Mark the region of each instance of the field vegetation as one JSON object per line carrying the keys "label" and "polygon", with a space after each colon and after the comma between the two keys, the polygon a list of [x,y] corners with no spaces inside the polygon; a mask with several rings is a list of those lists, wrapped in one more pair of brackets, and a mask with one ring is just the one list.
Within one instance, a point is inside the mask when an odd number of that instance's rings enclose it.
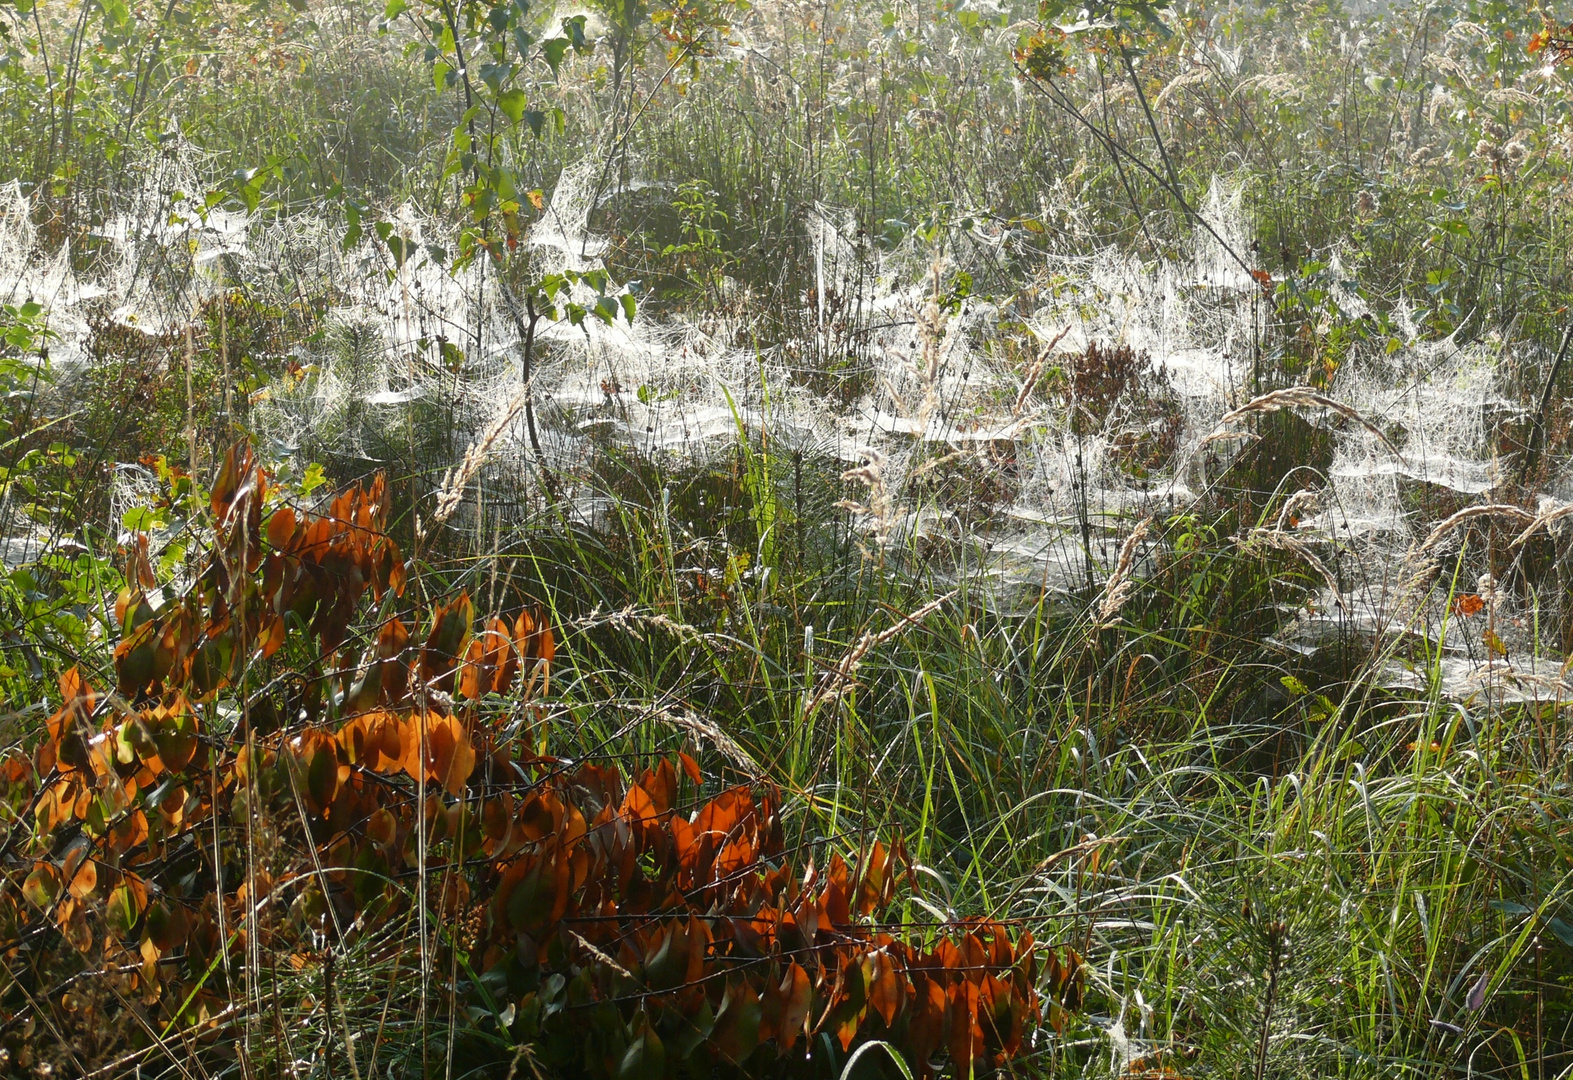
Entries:
{"label": "field vegetation", "polygon": [[556,6],[476,0],[0,0],[0,1047],[0,1074],[33,1077],[1220,1077],[1573,1077],[1573,783],[1570,756],[1573,206],[1573,13],[1480,0],[1387,3],[995,0],[598,0]]}

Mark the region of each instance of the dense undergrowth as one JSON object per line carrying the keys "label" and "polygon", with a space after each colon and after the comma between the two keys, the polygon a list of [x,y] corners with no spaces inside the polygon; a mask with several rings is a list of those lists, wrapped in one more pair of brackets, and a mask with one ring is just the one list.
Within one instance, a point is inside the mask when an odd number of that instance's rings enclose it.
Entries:
{"label": "dense undergrowth", "polygon": [[[1116,4],[1080,11],[987,4],[406,5],[50,3],[0,5],[0,134],[28,249],[0,252],[0,513],[5,533],[0,591],[0,1070],[23,1076],[513,1076],[843,1075],[1563,1077],[1573,1070],[1573,858],[1564,659],[1573,649],[1573,581],[1567,573],[1569,104],[1558,16],[1500,5]],[[1414,469],[1376,474],[1398,525],[1300,531],[1336,503],[1340,440],[1361,437],[1405,466],[1425,456],[1418,426],[1343,403],[1472,349],[1489,358],[1491,383],[1455,421],[1480,431],[1481,483]],[[1116,254],[1146,269],[1174,264],[1212,231],[1213,275],[1172,284],[1172,305],[1215,304],[1228,384],[1213,414],[1142,342],[1058,337],[1046,310],[1102,327],[1088,278]],[[590,406],[561,393],[579,341],[637,320],[676,332],[653,372],[699,340],[758,361],[753,414],[727,393],[721,432],[666,450],[616,435],[697,377],[630,383],[589,361]],[[798,436],[769,410],[795,392],[834,412],[892,400],[914,416],[900,464]],[[378,325],[369,281],[407,294],[416,263],[487,288],[398,338]],[[1074,555],[1002,569],[990,546],[1035,511],[1054,520]],[[960,339],[984,389],[951,408],[939,372]],[[285,237],[261,255],[211,240],[244,214]],[[69,268],[101,275],[105,295],[63,298]],[[902,320],[905,371],[892,380],[885,322]],[[1055,439],[1075,465],[1046,483],[1041,447]],[[570,188],[584,204],[584,233],[553,222]],[[906,309],[889,302],[900,275],[920,284]],[[170,234],[126,257],[135,230]]]}

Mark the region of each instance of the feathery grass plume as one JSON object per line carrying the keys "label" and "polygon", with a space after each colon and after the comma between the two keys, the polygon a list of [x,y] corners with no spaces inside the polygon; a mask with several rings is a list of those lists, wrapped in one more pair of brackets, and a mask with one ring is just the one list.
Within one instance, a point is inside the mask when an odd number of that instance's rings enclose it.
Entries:
{"label": "feathery grass plume", "polygon": [[1321,577],[1331,592],[1335,602],[1341,609],[1345,606],[1337,580],[1329,569],[1305,542],[1280,528],[1255,528],[1235,540],[1239,549],[1250,554],[1259,554],[1262,549],[1271,549],[1293,554],[1304,562]]}
{"label": "feathery grass plume", "polygon": [[1159,112],[1176,92],[1190,86],[1203,84],[1217,75],[1213,68],[1203,65],[1199,65],[1176,76],[1163,86],[1151,102],[1151,107],[1154,112]]}
{"label": "feathery grass plume", "polygon": [[823,705],[839,699],[850,686],[862,661],[871,650],[901,635],[954,598],[960,590],[951,590],[914,611],[893,625],[877,633],[865,633],[824,678],[805,706],[803,715],[810,715]]}
{"label": "feathery grass plume", "polygon": [[1136,552],[1150,530],[1153,518],[1149,517],[1139,522],[1121,546],[1115,567],[1106,582],[1097,607],[1096,627],[1100,629],[1108,628],[1117,622],[1122,608],[1129,598],[1133,588],[1131,573]]}
{"label": "feathery grass plume", "polygon": [[663,613],[652,614],[639,611],[631,604],[613,612],[603,613],[598,606],[584,617],[568,621],[576,630],[585,630],[602,625],[610,625],[638,640],[643,641],[644,635],[639,628],[641,624],[666,631],[683,640],[690,641],[702,641],[713,638],[726,640],[723,636],[710,634],[689,623],[680,622]]}
{"label": "feathery grass plume", "polygon": [[1543,528],[1548,528],[1554,523],[1573,515],[1573,503],[1567,503],[1553,508],[1536,516],[1529,526],[1511,542],[1510,547],[1515,548],[1522,546],[1533,534]]}
{"label": "feathery grass plume", "polygon": [[[1253,415],[1270,413],[1289,408],[1322,408],[1335,413],[1359,425],[1375,436],[1392,455],[1402,461],[1403,456],[1378,426],[1351,407],[1317,392],[1306,386],[1296,386],[1273,391],[1259,396],[1244,405],[1225,414],[1218,422],[1219,429]],[[1220,433],[1216,431],[1203,440],[1204,444]]]}
{"label": "feathery grass plume", "polygon": [[728,735],[713,721],[691,712],[684,712],[672,709],[663,709],[657,714],[657,718],[710,743],[748,778],[758,780],[764,778],[764,773],[757,761],[744,748]]}
{"label": "feathery grass plume", "polygon": [[845,471],[841,476],[841,480],[863,484],[867,491],[867,503],[862,503],[849,499],[840,500],[833,505],[839,509],[845,509],[858,516],[871,519],[872,531],[877,541],[882,545],[892,529],[894,521],[892,502],[884,474],[884,469],[888,460],[884,454],[872,447],[863,451],[864,465]]}
{"label": "feathery grass plume", "polygon": [[417,523],[417,542],[424,542],[432,532],[447,522],[463,500],[465,491],[469,483],[486,463],[492,448],[511,422],[520,414],[528,399],[529,383],[520,386],[488,428],[467,449],[460,463],[447,471],[437,497],[435,510],[429,520]]}
{"label": "feathery grass plume", "polygon": [[1507,517],[1530,523],[1531,527],[1538,519],[1535,515],[1514,504],[1495,503],[1472,506],[1456,512],[1438,524],[1416,550],[1415,555],[1425,555],[1456,529],[1472,521],[1485,517]]}

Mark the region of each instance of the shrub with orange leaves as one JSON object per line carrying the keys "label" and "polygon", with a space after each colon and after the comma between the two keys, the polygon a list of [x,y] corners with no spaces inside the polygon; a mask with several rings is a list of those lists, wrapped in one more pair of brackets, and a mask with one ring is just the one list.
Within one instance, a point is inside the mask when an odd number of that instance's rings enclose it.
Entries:
{"label": "shrub with orange leaves", "polygon": [[[181,595],[162,603],[144,544],[132,546],[111,693],[74,668],[60,680],[61,701],[30,754],[4,761],[5,796],[21,814],[0,847],[0,950],[46,1004],[67,984],[100,982],[114,991],[104,1009],[134,1014],[161,1037],[141,1040],[126,1062],[163,1052],[172,1031],[239,1054],[232,1032],[262,1008],[257,973],[343,947],[357,935],[408,928],[421,901],[440,932],[415,944],[429,973],[464,968],[468,1013],[500,1046],[530,1045],[537,1059],[566,1073],[609,1078],[708,1076],[718,1069],[757,1075],[817,1075],[811,1048],[888,1041],[916,1075],[965,1075],[1006,1066],[1042,1013],[1058,1029],[1079,1005],[1083,974],[1076,953],[1049,951],[989,920],[926,928],[887,921],[910,869],[899,838],[794,871],[776,790],[734,786],[701,798],[706,778],[687,754],[629,774],[611,763],[565,762],[505,734],[505,723],[537,715],[557,646],[544,610],[481,621],[465,593],[420,614],[405,603],[406,565],[386,529],[383,481],[342,493],[322,515],[265,507],[269,481],[244,445],[231,450],[211,494],[212,542]],[[69,1022],[56,1016],[37,1038]]]}

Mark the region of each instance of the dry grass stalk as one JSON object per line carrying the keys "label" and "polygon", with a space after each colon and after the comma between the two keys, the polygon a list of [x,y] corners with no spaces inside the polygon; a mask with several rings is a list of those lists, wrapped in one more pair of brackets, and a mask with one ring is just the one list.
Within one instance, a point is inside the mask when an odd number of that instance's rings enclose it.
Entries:
{"label": "dry grass stalk", "polygon": [[[1289,408],[1323,408],[1358,424],[1372,434],[1396,458],[1403,461],[1403,456],[1378,426],[1351,407],[1336,401],[1305,386],[1296,386],[1273,391],[1259,396],[1246,404],[1225,414],[1219,421],[1220,428],[1247,418],[1252,415],[1270,413]],[[1203,443],[1213,439],[1211,434]]]}
{"label": "dry grass stalk", "polygon": [[1101,629],[1114,625],[1133,588],[1131,573],[1137,551],[1150,530],[1152,518],[1148,517],[1138,523],[1121,547],[1115,567],[1106,582],[1097,609],[1096,626]]}
{"label": "dry grass stalk", "polygon": [[1513,540],[1510,546],[1515,548],[1523,545],[1534,533],[1543,528],[1547,528],[1556,522],[1573,515],[1573,503],[1568,503],[1542,513],[1520,534]]}
{"label": "dry grass stalk", "polygon": [[1340,609],[1345,606],[1336,578],[1327,567],[1306,543],[1280,528],[1256,528],[1237,541],[1241,550],[1250,553],[1256,553],[1265,548],[1282,551],[1297,556],[1323,579]]}
{"label": "dry grass stalk", "polygon": [[1500,516],[1512,518],[1528,523],[1528,527],[1514,543],[1519,543],[1537,528],[1538,517],[1513,504],[1482,504],[1460,510],[1439,523],[1422,543],[1411,548],[1403,558],[1400,568],[1400,589],[1395,607],[1407,607],[1413,604],[1420,610],[1420,603],[1433,585],[1439,572],[1438,561],[1434,555],[1434,549],[1455,530],[1479,518]]}
{"label": "dry grass stalk", "polygon": [[805,706],[804,716],[811,714],[824,704],[839,699],[851,685],[857,670],[865,656],[875,648],[899,636],[939,609],[956,596],[959,590],[952,590],[902,618],[899,622],[877,633],[865,633],[825,677]]}
{"label": "dry grass stalk", "polygon": [[502,434],[523,409],[528,399],[529,383],[520,386],[488,428],[467,449],[461,462],[446,473],[437,497],[436,507],[431,519],[417,525],[417,542],[423,541],[436,529],[446,523],[461,503],[468,485],[488,459],[492,448]]}
{"label": "dry grass stalk", "polygon": [[1513,504],[1484,504],[1466,508],[1455,513],[1439,523],[1417,549],[1416,554],[1423,555],[1432,549],[1454,530],[1474,520],[1484,517],[1511,517],[1528,523],[1532,526],[1524,535],[1533,530],[1534,523],[1538,520],[1535,515]]}
{"label": "dry grass stalk", "polygon": [[1035,362],[1025,375],[1022,387],[1013,408],[1013,417],[1020,417],[1043,370],[1058,345],[1070,332],[1072,326],[1068,325],[1041,349]]}
{"label": "dry grass stalk", "polygon": [[636,978],[614,959],[590,941],[576,932],[569,930],[567,934],[593,957],[621,976],[632,979]]}
{"label": "dry grass stalk", "polygon": [[1314,510],[1318,505],[1319,493],[1308,490],[1302,490],[1293,494],[1286,500],[1277,518],[1275,528],[1280,531],[1292,528],[1301,515],[1301,510]]}
{"label": "dry grass stalk", "polygon": [[641,625],[663,629],[686,641],[728,641],[723,635],[709,634],[695,626],[675,620],[664,614],[652,614],[638,611],[634,605],[630,604],[616,611],[604,613],[598,605],[584,617],[565,620],[565,625],[570,625],[579,630],[586,630],[605,625],[610,625],[640,641],[646,640]]}
{"label": "dry grass stalk", "polygon": [[893,525],[893,509],[888,486],[884,477],[884,469],[887,462],[885,455],[869,447],[864,453],[866,461],[862,466],[843,472],[841,480],[860,483],[867,489],[867,503],[861,503],[851,499],[838,501],[835,506],[840,509],[845,509],[857,515],[872,518],[874,536],[881,544],[887,538]]}
{"label": "dry grass stalk", "polygon": [[939,407],[939,381],[944,362],[951,350],[960,321],[959,315],[946,310],[943,278],[946,262],[945,257],[937,253],[931,265],[932,294],[916,313],[915,321],[921,346],[920,357],[915,370],[923,390],[923,398],[917,410],[916,418],[923,427]]}
{"label": "dry grass stalk", "polygon": [[1215,442],[1236,440],[1247,443],[1260,441],[1261,437],[1255,433],[1243,431],[1215,431],[1202,439],[1197,446],[1198,451]]}
{"label": "dry grass stalk", "polygon": [[914,480],[941,466],[968,456],[961,451],[953,450],[943,456],[930,460],[914,469],[908,474],[908,480]]}

